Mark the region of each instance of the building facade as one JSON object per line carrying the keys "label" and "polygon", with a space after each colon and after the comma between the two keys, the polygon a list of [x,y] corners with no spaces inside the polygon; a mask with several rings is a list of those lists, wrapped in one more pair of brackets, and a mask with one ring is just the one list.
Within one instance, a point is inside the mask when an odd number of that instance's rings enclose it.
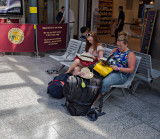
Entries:
{"label": "building facade", "polygon": [[[95,30],[99,36],[105,36],[109,35],[110,36],[112,32],[113,22],[114,24],[113,20],[117,19],[119,13],[118,8],[119,6],[123,6],[125,14],[125,24],[133,25],[137,25],[136,30],[138,28],[140,33],[141,32],[142,22],[141,24],[141,19],[142,11],[144,4],[155,4],[155,9],[159,9],[160,5],[159,0],[126,0],[121,1],[119,0],[68,0],[69,4],[71,9],[73,10],[75,15],[75,19],[74,32],[75,38],[78,38],[80,35],[80,29],[82,26],[86,26],[91,30]],[[23,14],[21,15],[6,15],[0,14],[0,18],[3,19],[10,17],[12,19],[18,19],[20,24],[21,23],[27,23],[48,24],[57,24],[56,17],[57,13],[60,11],[62,6],[65,6],[65,3],[67,0],[38,0],[34,1],[34,3],[29,0],[22,0],[23,8]],[[157,33],[153,33],[152,41],[151,45],[153,45],[151,53],[153,57],[157,58],[157,56],[155,57],[157,50],[159,50],[157,38],[158,37]],[[32,12],[31,14],[31,7],[37,7],[37,13]],[[155,28],[156,28],[160,29],[158,27],[159,23],[156,19]],[[32,14],[35,13],[33,14],[37,15],[33,18]],[[159,13],[156,18],[159,19]],[[34,20],[34,22],[31,21]]]}

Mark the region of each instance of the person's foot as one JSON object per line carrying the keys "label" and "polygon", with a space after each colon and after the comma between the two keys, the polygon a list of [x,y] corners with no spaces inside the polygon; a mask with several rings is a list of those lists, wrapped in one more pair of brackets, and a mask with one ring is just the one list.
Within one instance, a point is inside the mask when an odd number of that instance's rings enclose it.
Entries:
{"label": "person's foot", "polygon": [[98,109],[98,106],[93,105],[92,104],[91,109]]}
{"label": "person's foot", "polygon": [[46,72],[49,74],[52,74],[56,71],[54,70],[47,70]]}

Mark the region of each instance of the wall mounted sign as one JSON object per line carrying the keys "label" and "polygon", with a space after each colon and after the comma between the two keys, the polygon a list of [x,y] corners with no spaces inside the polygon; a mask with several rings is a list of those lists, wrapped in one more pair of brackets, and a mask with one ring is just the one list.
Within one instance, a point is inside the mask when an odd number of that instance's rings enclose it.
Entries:
{"label": "wall mounted sign", "polygon": [[157,13],[157,10],[155,9],[149,9],[148,11],[146,24],[145,29],[143,36],[143,39],[141,48],[141,52],[144,53],[148,54],[150,46],[152,35],[154,27],[156,17]]}
{"label": "wall mounted sign", "polygon": [[67,28],[67,24],[38,24],[37,27],[37,34],[38,44],[38,48],[39,52],[54,50],[61,49],[65,49],[66,47],[66,40]]}

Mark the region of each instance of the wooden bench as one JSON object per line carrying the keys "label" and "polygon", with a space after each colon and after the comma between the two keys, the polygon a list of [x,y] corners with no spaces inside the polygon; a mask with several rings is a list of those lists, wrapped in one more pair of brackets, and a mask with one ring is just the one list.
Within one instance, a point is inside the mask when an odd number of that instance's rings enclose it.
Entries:
{"label": "wooden bench", "polygon": [[132,94],[134,94],[137,88],[140,83],[146,83],[150,85],[151,85],[152,81],[155,79],[159,78],[160,76],[160,71],[153,69],[152,66],[151,56],[150,55],[138,52],[134,52],[136,56],[140,56],[141,57],[141,61],[137,70],[136,76],[135,76],[136,81],[135,85],[134,85],[132,90]]}

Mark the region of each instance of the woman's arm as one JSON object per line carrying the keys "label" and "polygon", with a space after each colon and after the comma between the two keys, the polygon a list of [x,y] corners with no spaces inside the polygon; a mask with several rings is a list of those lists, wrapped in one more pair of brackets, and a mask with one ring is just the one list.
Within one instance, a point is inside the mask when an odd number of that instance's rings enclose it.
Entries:
{"label": "woman's arm", "polygon": [[98,60],[103,57],[104,51],[105,50],[102,50],[98,51]]}
{"label": "woman's arm", "polygon": [[[102,59],[104,51],[105,50],[100,50],[99,52],[98,50],[98,55],[97,60],[99,61],[101,57]],[[95,56],[92,57],[95,61],[96,57]]]}
{"label": "woman's arm", "polygon": [[115,65],[111,65],[111,68],[112,66],[113,70],[118,71],[119,70],[121,72],[129,73],[133,73],[134,71],[135,66],[136,62],[136,57],[134,53],[132,52],[131,51],[128,55],[128,68],[122,68],[124,67],[119,68]]}
{"label": "woman's arm", "polygon": [[96,58],[99,62],[100,58],[102,58],[104,53],[104,49],[102,45],[100,45],[98,46],[96,52],[97,50],[98,57],[93,56],[92,58],[95,60]]}
{"label": "woman's arm", "polygon": [[109,55],[109,56],[113,54],[113,52],[117,50],[117,48],[114,48]]}

